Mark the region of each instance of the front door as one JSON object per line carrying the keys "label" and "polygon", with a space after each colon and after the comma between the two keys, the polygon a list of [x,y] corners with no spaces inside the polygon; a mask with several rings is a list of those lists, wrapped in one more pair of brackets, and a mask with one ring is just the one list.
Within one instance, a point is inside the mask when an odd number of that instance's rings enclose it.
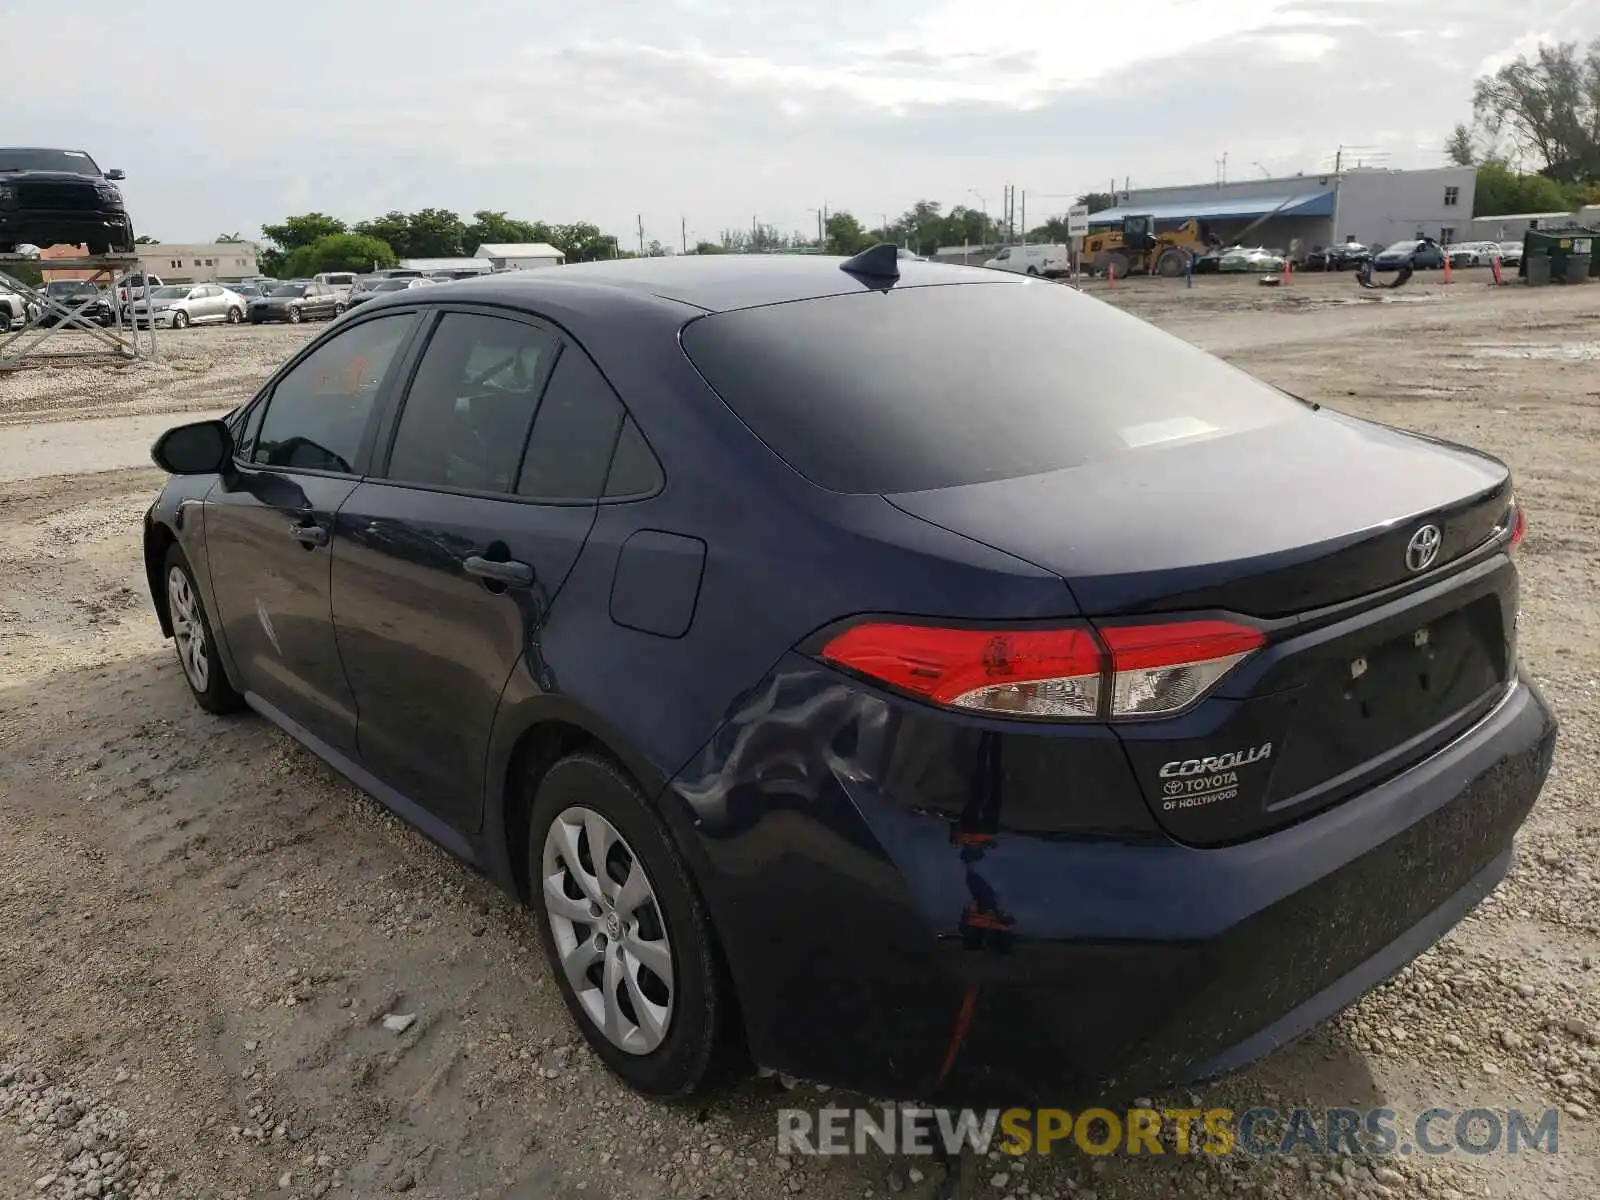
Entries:
{"label": "front door", "polygon": [[390,452],[340,509],[333,558],[334,624],[359,713],[359,746],[366,766],[403,794],[467,833],[481,828],[488,742],[504,686],[525,655],[537,674],[538,640],[553,602],[587,539],[623,416],[622,406],[591,361],[574,345],[559,346],[553,332],[527,321],[472,311],[446,311],[438,320],[399,412]]}
{"label": "front door", "polygon": [[265,411],[249,413],[233,474],[210,492],[205,509],[207,560],[223,638],[239,672],[242,687],[338,751],[355,753],[356,711],[334,639],[330,594],[330,568],[336,514],[356,487],[369,453],[378,415],[376,402],[414,320],[412,313],[396,313],[353,326],[324,341],[280,376],[257,402]]}

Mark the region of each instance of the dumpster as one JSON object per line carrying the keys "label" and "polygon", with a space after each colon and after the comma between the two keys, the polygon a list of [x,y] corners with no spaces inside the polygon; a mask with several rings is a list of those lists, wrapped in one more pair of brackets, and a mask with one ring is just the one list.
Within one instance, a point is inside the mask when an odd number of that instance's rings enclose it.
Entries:
{"label": "dumpster", "polygon": [[1549,283],[1551,278],[1551,258],[1549,254],[1541,252],[1532,254],[1525,254],[1521,268],[1529,285],[1544,285]]}
{"label": "dumpster", "polygon": [[[1548,255],[1550,262],[1550,279],[1559,282],[1583,282],[1592,267],[1592,244],[1598,234],[1594,230],[1578,227],[1531,230],[1524,235],[1524,260],[1533,255]],[[1577,255],[1584,255],[1583,275],[1575,275],[1568,261]]]}

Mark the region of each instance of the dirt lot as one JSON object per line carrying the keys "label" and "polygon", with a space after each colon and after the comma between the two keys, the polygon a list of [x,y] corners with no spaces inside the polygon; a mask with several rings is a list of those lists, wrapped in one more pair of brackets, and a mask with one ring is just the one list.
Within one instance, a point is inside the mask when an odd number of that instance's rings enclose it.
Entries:
{"label": "dirt lot", "polygon": [[[358,1197],[844,1197],[950,1195],[944,1168],[923,1159],[779,1160],[775,1110],[838,1099],[767,1078],[693,1108],[648,1105],[611,1082],[577,1041],[522,912],[258,718],[210,719],[190,702],[172,649],[159,639],[140,569],[137,522],[162,477],[140,462],[164,415],[228,408],[315,328],[192,330],[166,336],[158,367],[48,367],[0,379],[0,1192],[7,1196]],[[972,1194],[1000,1197],[1421,1196],[1589,1197],[1600,1194],[1600,819],[1595,808],[1600,677],[1600,288],[1492,289],[1463,271],[1449,290],[1426,278],[1386,299],[1358,293],[1347,275],[1268,290],[1250,280],[1124,281],[1110,299],[1298,393],[1338,408],[1485,447],[1512,463],[1532,516],[1524,563],[1522,655],[1565,722],[1555,772],[1523,835],[1514,873],[1478,913],[1404,974],[1327,1027],[1203,1094],[1155,1098],[1178,1107],[1291,1106],[1561,1108],[1560,1153],[1355,1162],[1073,1158],[977,1163]],[[385,1031],[378,1018],[399,1012],[417,1018],[403,1034]]]}

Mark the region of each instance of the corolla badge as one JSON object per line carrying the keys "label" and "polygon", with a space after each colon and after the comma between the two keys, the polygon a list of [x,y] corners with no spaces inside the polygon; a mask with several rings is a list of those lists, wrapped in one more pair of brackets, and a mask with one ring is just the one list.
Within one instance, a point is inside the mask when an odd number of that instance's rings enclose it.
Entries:
{"label": "corolla badge", "polygon": [[1438,525],[1428,524],[1421,527],[1413,534],[1407,546],[1405,558],[1407,568],[1412,572],[1420,572],[1430,566],[1437,557],[1442,541],[1442,535]]}

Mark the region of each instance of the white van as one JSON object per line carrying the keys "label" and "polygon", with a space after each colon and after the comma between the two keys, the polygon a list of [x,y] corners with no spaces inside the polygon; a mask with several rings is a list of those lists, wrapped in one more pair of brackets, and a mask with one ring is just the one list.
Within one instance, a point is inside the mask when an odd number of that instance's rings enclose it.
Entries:
{"label": "white van", "polygon": [[341,300],[348,300],[352,288],[357,277],[357,273],[351,272],[325,272],[313,276],[313,281],[334,288]]}
{"label": "white van", "polygon": [[1013,246],[1002,248],[995,257],[986,261],[983,265],[989,268],[1047,277],[1066,273],[1069,265],[1069,256],[1067,247],[1063,245],[1038,244]]}

